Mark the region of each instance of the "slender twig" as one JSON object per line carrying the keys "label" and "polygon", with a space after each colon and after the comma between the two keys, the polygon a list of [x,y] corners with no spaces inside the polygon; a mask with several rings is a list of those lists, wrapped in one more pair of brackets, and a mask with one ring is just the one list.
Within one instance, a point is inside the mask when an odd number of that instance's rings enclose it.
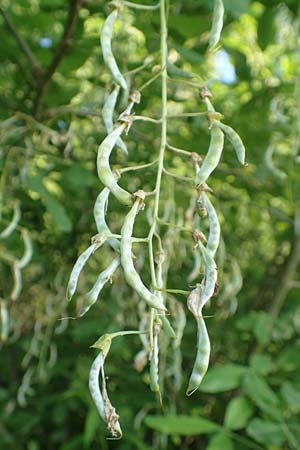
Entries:
{"label": "slender twig", "polygon": [[156,278],[154,261],[153,250],[153,236],[155,232],[158,216],[160,196],[161,181],[163,172],[163,168],[164,154],[167,142],[167,64],[167,33],[166,10],[166,0],[160,0],[160,29],[161,33],[160,38],[161,66],[161,103],[162,101],[161,110],[161,139],[158,160],[158,165],[155,189],[155,196],[153,212],[153,221],[148,235],[149,241],[149,257],[152,285],[156,286]]}
{"label": "slender twig", "polygon": [[181,154],[186,156],[191,157],[192,151],[188,151],[180,148],[175,147],[167,143],[167,149],[168,149],[176,153]]}
{"label": "slender twig", "polygon": [[37,75],[42,73],[42,69],[26,41],[24,39],[20,34],[9,15],[8,14],[1,6],[0,8],[0,13],[3,17],[7,26],[12,34],[13,34],[20,48],[21,49],[31,65],[33,69],[33,74]]}
{"label": "slender twig", "polygon": [[131,171],[135,171],[150,167],[156,164],[157,164],[158,160],[157,159],[153,161],[152,162],[140,165],[128,167],[123,168],[119,169],[120,174]]}
{"label": "slender twig", "polygon": [[277,317],[283,305],[288,293],[291,288],[291,284],[293,279],[295,275],[296,270],[300,260],[300,235],[297,233],[295,233],[291,246],[291,251],[289,255],[286,260],[283,272],[279,280],[277,280],[276,286],[276,290],[273,301],[270,307],[270,312],[273,317]]}
{"label": "slender twig", "polygon": [[163,173],[165,173],[167,175],[182,181],[186,181],[190,182],[193,181],[193,178],[189,177],[181,176],[171,172],[164,168],[163,169]]}
{"label": "slender twig", "polygon": [[147,116],[135,115],[133,118],[134,121],[144,121],[151,122],[156,124],[160,124],[161,123],[161,119],[155,119]]}
{"label": "slender twig", "polygon": [[206,116],[207,114],[207,112],[189,112],[187,113],[181,113],[168,115],[168,118],[178,118],[191,117]]}
{"label": "slender twig", "polygon": [[65,25],[63,34],[60,42],[49,65],[40,82],[37,91],[37,95],[34,103],[33,114],[37,116],[44,94],[46,85],[51,79],[58,66],[64,55],[69,45],[70,38],[73,33],[79,12],[82,4],[84,0],[70,0],[68,17]]}
{"label": "slender twig", "polygon": [[146,5],[134,3],[126,0],[125,0],[121,3],[129,7],[134,9],[145,10],[155,10],[159,8],[160,7],[160,3],[158,3],[154,5]]}
{"label": "slender twig", "polygon": [[162,71],[161,70],[158,72],[146,82],[138,89],[141,93],[146,87],[147,87],[151,84],[161,75]]}
{"label": "slender twig", "polygon": [[42,112],[39,116],[43,118],[44,119],[49,119],[58,116],[62,116],[67,114],[70,115],[80,117],[102,117],[102,116],[101,112],[94,111],[86,108],[80,109],[74,109],[73,107],[69,106],[60,106],[62,107],[52,108],[48,109]]}
{"label": "slender twig", "polygon": [[152,64],[155,60],[155,56],[151,55],[152,56],[147,57],[145,61],[142,65],[139,66],[134,69],[130,70],[126,72],[123,72],[123,76],[129,75],[133,75],[141,71],[145,68]]}

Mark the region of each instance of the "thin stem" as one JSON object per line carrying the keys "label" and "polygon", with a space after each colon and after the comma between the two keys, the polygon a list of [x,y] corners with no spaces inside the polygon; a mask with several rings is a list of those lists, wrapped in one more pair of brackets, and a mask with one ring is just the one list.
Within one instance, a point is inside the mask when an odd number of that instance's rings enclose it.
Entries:
{"label": "thin stem", "polygon": [[190,112],[186,113],[174,114],[168,115],[168,118],[177,118],[190,117],[207,116],[207,112]]}
{"label": "thin stem", "polygon": [[152,56],[147,57],[144,63],[136,68],[123,73],[124,77],[126,75],[133,75],[141,71],[145,68],[152,64],[155,60],[155,56],[154,56],[150,55]]}
{"label": "thin stem", "polygon": [[196,83],[189,81],[181,79],[175,79],[168,76],[168,81],[175,83],[182,83],[198,89],[200,89],[202,88],[204,84]]}
{"label": "thin stem", "polygon": [[172,224],[174,223],[164,221],[158,218],[157,217],[157,222],[162,225],[174,228],[176,228],[184,232],[189,233],[193,233],[193,230],[191,229],[186,228],[180,225]]}
{"label": "thin stem", "polygon": [[150,117],[147,116],[135,115],[133,118],[134,121],[144,121],[151,122],[156,124],[160,124],[161,123],[161,119],[154,119]]}
{"label": "thin stem", "polygon": [[[148,243],[149,240],[148,237],[144,238],[140,238],[132,237],[131,240],[132,243]],[[120,239],[122,238],[122,236],[118,234],[111,234],[107,235],[107,238],[111,238]]]}
{"label": "thin stem", "polygon": [[176,294],[185,295],[185,296],[190,294],[190,291],[188,291],[177,289],[170,289],[166,288],[164,289],[156,287],[155,286],[154,290],[163,292]]}
{"label": "thin stem", "polygon": [[131,8],[141,10],[155,10],[159,8],[160,7],[160,3],[158,3],[155,5],[146,5],[134,3],[126,0],[121,2],[123,3],[123,4]]}
{"label": "thin stem", "polygon": [[142,169],[150,167],[158,163],[158,161],[157,159],[153,161],[152,162],[140,165],[122,168],[118,170],[121,174],[126,172],[133,171],[142,170]]}
{"label": "thin stem", "polygon": [[167,149],[168,149],[176,153],[181,154],[186,156],[191,157],[191,155],[192,151],[188,151],[180,148],[175,147],[167,143]]}
{"label": "thin stem", "polygon": [[151,84],[161,75],[162,71],[161,70],[158,72],[146,82],[138,89],[141,93],[146,87],[147,87]]}
{"label": "thin stem", "polygon": [[156,286],[156,279],[154,262],[153,251],[153,237],[155,230],[158,216],[160,196],[161,182],[163,171],[164,152],[167,144],[167,34],[166,11],[166,0],[160,0],[160,15],[161,33],[160,40],[161,62],[161,100],[162,104],[161,109],[161,136],[160,149],[158,159],[158,166],[155,190],[155,196],[153,214],[153,221],[149,233],[149,255],[152,284]]}
{"label": "thin stem", "polygon": [[171,172],[164,168],[163,169],[163,173],[165,173],[167,175],[182,181],[186,181],[190,182],[194,180],[192,179],[194,178],[188,177],[181,176]]}

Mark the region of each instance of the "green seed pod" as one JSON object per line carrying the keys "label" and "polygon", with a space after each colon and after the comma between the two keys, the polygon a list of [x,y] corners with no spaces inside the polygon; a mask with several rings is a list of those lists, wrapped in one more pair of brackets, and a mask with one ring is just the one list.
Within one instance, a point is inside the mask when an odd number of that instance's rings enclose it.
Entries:
{"label": "green seed pod", "polygon": [[[97,198],[94,207],[93,211],[97,229],[99,233],[108,234],[112,234],[110,230],[105,221],[105,216],[107,205],[109,194],[110,192],[108,188],[104,188],[100,193]],[[107,240],[108,243],[115,251],[120,252],[120,244],[118,240],[112,237],[108,237]]]}
{"label": "green seed pod", "polygon": [[143,299],[151,307],[161,310],[166,311],[166,308],[161,299],[149,291],[143,283],[135,269],[132,258],[132,244],[131,240],[135,218],[139,210],[142,206],[142,202],[140,197],[137,197],[131,209],[125,218],[121,231],[121,264],[123,268],[126,281]]}
{"label": "green seed pod", "polygon": [[221,33],[223,26],[224,7],[223,2],[222,0],[215,0],[214,3],[213,17],[212,26],[209,39],[209,47],[210,49],[214,49],[218,43],[220,39]]}
{"label": "green seed pod", "polygon": [[131,205],[132,201],[131,194],[119,186],[110,168],[109,159],[111,152],[115,145],[117,140],[126,127],[126,124],[122,124],[116,128],[103,140],[98,149],[97,160],[97,167],[98,175],[100,180],[112,193],[120,202],[126,205]]}
{"label": "green seed pod", "polygon": [[101,272],[91,290],[85,295],[82,303],[80,308],[78,316],[81,317],[86,314],[89,310],[96,302],[99,296],[101,291],[106,283],[111,279],[114,273],[118,267],[120,263],[119,256],[112,261],[112,263],[102,272]]}
{"label": "green seed pod", "polygon": [[[114,126],[113,119],[113,113],[115,109],[117,99],[120,88],[118,84],[108,96],[103,106],[102,111],[102,116],[106,131],[109,135],[113,130]],[[128,153],[126,145],[122,139],[118,138],[116,142],[116,145],[127,154]]]}
{"label": "green seed pod", "polygon": [[246,151],[243,143],[239,135],[229,126],[222,123],[223,122],[216,121],[217,127],[218,125],[225,134],[225,137],[230,141],[236,153],[239,162],[243,165],[245,165],[245,153]]}
{"label": "green seed pod", "polygon": [[118,9],[114,9],[106,19],[103,25],[100,36],[100,40],[103,56],[104,61],[107,66],[111,72],[114,79],[117,84],[121,86],[125,90],[127,90],[127,84],[118,67],[116,61],[112,52],[111,44],[113,32],[113,28],[118,15]]}
{"label": "green seed pod", "polygon": [[210,351],[210,341],[208,333],[206,327],[204,319],[200,316],[197,320],[197,351],[196,358],[192,372],[189,381],[188,387],[186,391],[186,395],[191,396],[198,388],[201,383],[208,368],[209,363]]}
{"label": "green seed pod", "polygon": [[224,134],[217,125],[213,123],[211,129],[211,138],[209,148],[207,153],[199,170],[196,175],[195,180],[195,184],[200,187],[208,178],[217,166],[220,160],[224,144]]}

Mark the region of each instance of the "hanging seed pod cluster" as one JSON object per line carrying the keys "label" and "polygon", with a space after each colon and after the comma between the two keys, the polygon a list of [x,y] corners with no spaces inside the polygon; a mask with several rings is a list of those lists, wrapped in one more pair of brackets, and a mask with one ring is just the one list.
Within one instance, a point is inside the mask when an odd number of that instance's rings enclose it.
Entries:
{"label": "hanging seed pod cluster", "polygon": [[[93,345],[99,352],[90,370],[89,385],[91,394],[100,415],[106,423],[113,438],[119,438],[122,434],[119,418],[108,397],[104,371],[104,364],[113,339],[121,335],[139,334],[143,348],[136,356],[134,365],[139,372],[149,363],[149,387],[162,400],[163,374],[160,370],[160,351],[170,343],[174,352],[173,365],[169,372],[174,376],[174,385],[178,391],[181,384],[181,363],[180,344],[185,324],[185,307],[171,294],[184,294],[187,298],[187,307],[196,319],[198,336],[195,348],[196,358],[186,391],[187,395],[193,394],[198,388],[208,368],[210,353],[210,341],[203,315],[203,309],[218,292],[218,269],[215,257],[219,246],[221,230],[208,179],[217,168],[221,158],[225,137],[231,143],[241,164],[245,164],[245,149],[239,135],[229,126],[222,123],[223,115],[215,111],[211,101],[212,93],[202,84],[199,95],[205,106],[209,127],[210,143],[206,154],[200,156],[196,147],[192,153],[168,144],[168,121],[172,114],[168,109],[168,65],[166,0],[162,0],[154,6],[144,5],[119,0],[111,2],[112,11],[105,20],[100,35],[100,40],[103,58],[114,84],[103,106],[102,115],[107,135],[99,146],[97,156],[97,173],[103,187],[95,202],[94,213],[98,234],[92,238],[91,244],[78,258],[71,273],[67,290],[67,297],[70,301],[76,290],[79,276],[88,260],[103,245],[109,245],[115,255],[114,259],[98,276],[93,287],[83,298],[78,315],[82,316],[95,304],[103,288],[113,277],[116,270],[120,267],[128,285],[140,300],[138,308],[141,320],[139,329],[102,335]],[[196,264],[187,282],[197,280],[196,287],[184,292],[181,285],[171,290],[166,284],[168,271],[178,240],[178,234],[171,227],[162,237],[160,233],[162,225],[168,226],[175,204],[170,201],[165,203],[163,217],[159,216],[163,176],[169,174],[164,165],[166,150],[190,157],[196,169],[193,185],[198,197],[192,211],[209,222],[208,237],[199,229],[192,230],[190,242],[193,246]],[[160,70],[141,88],[136,87],[129,93],[126,78],[121,72],[112,50],[113,31],[117,19],[127,7],[140,11],[160,9]],[[124,139],[135,120],[147,120],[160,125],[160,145],[157,151],[157,159],[139,167],[156,166],[156,179],[153,191],[149,194],[141,185],[136,192],[130,192],[122,186],[122,168],[117,174],[111,169],[110,157],[116,146],[126,155],[128,151]],[[161,83],[161,114],[159,119],[134,115],[141,98],[141,91],[160,76]],[[147,286],[135,266],[132,245],[135,241],[148,244],[151,284]],[[106,209],[111,196],[127,208],[119,234],[112,234],[106,220]],[[222,0],[215,0],[212,28],[209,40],[209,50],[213,51],[218,44],[223,24],[224,7]],[[150,228],[147,237],[138,239],[134,235],[134,226],[139,217],[144,214],[147,218]],[[119,95],[123,91],[129,100],[127,106],[114,122],[115,110]],[[153,199],[150,208],[147,200],[150,195]],[[177,228],[184,227],[178,218]],[[132,170],[128,167],[123,171]]]}

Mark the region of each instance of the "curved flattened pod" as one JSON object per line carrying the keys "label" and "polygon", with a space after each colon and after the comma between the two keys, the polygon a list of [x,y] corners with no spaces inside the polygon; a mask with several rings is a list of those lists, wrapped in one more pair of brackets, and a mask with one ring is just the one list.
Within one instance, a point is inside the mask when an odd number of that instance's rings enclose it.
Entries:
{"label": "curved flattened pod", "polygon": [[[121,88],[117,85],[113,90],[107,97],[102,109],[102,116],[105,127],[106,130],[108,134],[112,132],[114,127],[113,119],[113,115],[115,108],[118,95],[120,89]],[[127,154],[127,149],[126,145],[121,138],[117,138],[116,145]]]}
{"label": "curved flattened pod", "polygon": [[[112,234],[105,220],[105,216],[107,205],[109,194],[110,192],[108,188],[104,188],[100,193],[97,198],[94,207],[93,211],[96,224],[98,232],[101,233]],[[107,241],[112,248],[119,253],[120,248],[120,244],[118,240],[112,237],[107,237]]]}
{"label": "curved flattened pod", "polygon": [[213,123],[211,130],[211,138],[209,148],[207,153],[199,170],[196,175],[195,180],[195,185],[202,185],[208,178],[217,166],[220,160],[224,144],[224,134],[217,125]]}
{"label": "curved flattened pod", "polygon": [[132,258],[132,245],[131,240],[135,218],[143,203],[141,198],[144,193],[138,192],[134,203],[131,209],[125,218],[121,231],[121,264],[123,268],[126,281],[145,301],[149,306],[161,310],[166,311],[166,308],[163,303],[162,300],[149,291],[143,283],[134,266]]}
{"label": "curved flattened pod", "polygon": [[224,7],[223,0],[215,0],[214,3],[213,17],[212,26],[209,39],[209,45],[210,49],[213,49],[218,43],[220,39],[221,33],[223,26]]}
{"label": "curved flattened pod", "polygon": [[[99,414],[102,419],[109,425],[107,415],[107,408],[105,403],[105,399],[101,393],[99,383],[100,371],[103,371],[103,367],[105,358],[102,352],[100,352],[94,361],[91,367],[89,375],[89,388],[91,395],[96,407]],[[122,436],[122,431],[118,420],[113,423],[113,428],[110,430],[115,438],[117,434],[117,438]]]}
{"label": "curved flattened pod", "polygon": [[209,233],[206,245],[206,251],[210,254],[213,259],[218,248],[220,240],[220,226],[218,218],[215,210],[212,204],[207,195],[203,192],[202,194],[203,196],[205,208],[207,212],[209,220]]}
{"label": "curved flattened pod", "polygon": [[96,302],[99,296],[101,291],[106,283],[111,279],[114,273],[118,267],[120,263],[119,256],[112,261],[112,262],[105,270],[100,273],[94,285],[90,291],[85,295],[78,315],[81,317],[86,314],[89,310]]}
{"label": "curved flattened pod", "polygon": [[197,351],[196,358],[192,372],[186,392],[188,396],[192,395],[198,388],[201,383],[208,368],[209,363],[210,351],[210,342],[204,319],[201,317],[197,317]]}
{"label": "curved flattened pod", "polygon": [[76,262],[71,272],[67,288],[67,297],[68,301],[70,301],[74,294],[76,290],[79,277],[80,274],[82,270],[89,258],[96,249],[98,245],[94,243],[88,247],[83,253],[81,253]]}
{"label": "curved flattened pod", "polygon": [[201,294],[201,311],[204,306],[210,299],[214,295],[216,287],[217,279],[218,276],[216,263],[205,247],[199,241],[198,243],[199,247],[202,255],[205,262],[205,278],[204,283],[203,290]]}
{"label": "curved flattened pod", "polygon": [[126,205],[132,205],[132,199],[131,194],[119,186],[110,168],[109,159],[111,152],[115,145],[117,140],[125,128],[127,124],[121,124],[116,128],[103,140],[98,149],[97,160],[97,170],[100,181],[105,185],[120,202]]}
{"label": "curved flattened pod", "polygon": [[111,44],[114,24],[117,18],[118,13],[118,9],[114,9],[109,15],[106,19],[103,25],[100,36],[100,40],[103,56],[104,61],[107,66],[111,72],[115,82],[119,85],[125,90],[127,89],[127,84],[118,67],[116,61],[112,52]]}
{"label": "curved flattened pod", "polygon": [[243,165],[245,165],[245,154],[246,152],[245,147],[240,137],[233,128],[218,121],[217,124],[225,134],[226,137],[230,142],[235,150],[238,161]]}

